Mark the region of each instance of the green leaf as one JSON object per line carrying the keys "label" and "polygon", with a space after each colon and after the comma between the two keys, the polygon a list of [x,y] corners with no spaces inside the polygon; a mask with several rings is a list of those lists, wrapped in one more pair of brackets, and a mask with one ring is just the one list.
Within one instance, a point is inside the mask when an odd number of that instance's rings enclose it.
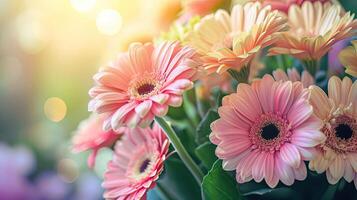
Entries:
{"label": "green leaf", "polygon": [[210,124],[214,121],[219,118],[219,116],[217,112],[212,109],[210,109],[206,114],[202,120],[199,124],[196,131],[196,143],[201,144],[202,144],[209,141],[209,134],[211,133]]}
{"label": "green leaf", "polygon": [[214,164],[212,168],[204,178],[202,184],[202,194],[204,198],[204,199],[208,200],[212,199],[213,200],[237,200],[242,199],[242,198],[238,191],[236,187],[236,182],[234,178],[232,177],[226,172],[221,168],[222,162],[218,159]]}
{"label": "green leaf", "polygon": [[215,150],[216,146],[209,142],[207,142],[203,144],[196,148],[195,152],[197,156],[202,162],[204,166],[208,169],[211,169],[212,166],[217,159],[217,158],[215,155]]}
{"label": "green leaf", "polygon": [[200,188],[195,179],[182,162],[182,161],[177,158],[177,155],[172,155],[169,159],[165,161],[165,166],[163,174],[162,173],[158,182],[161,188],[157,188],[161,191],[161,193],[165,195],[166,199],[174,200],[177,199],[200,199]]}

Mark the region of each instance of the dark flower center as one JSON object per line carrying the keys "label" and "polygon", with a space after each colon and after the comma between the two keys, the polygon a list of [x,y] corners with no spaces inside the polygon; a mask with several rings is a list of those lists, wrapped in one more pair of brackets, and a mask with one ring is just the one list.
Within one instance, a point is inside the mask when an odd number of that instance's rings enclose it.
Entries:
{"label": "dark flower center", "polygon": [[155,89],[155,85],[150,83],[146,83],[141,85],[137,88],[137,93],[140,95],[145,95],[150,93]]}
{"label": "dark flower center", "polygon": [[261,133],[261,137],[266,140],[270,140],[274,139],[278,136],[280,131],[276,125],[271,123],[270,123],[266,125],[260,130],[262,130]]}
{"label": "dark flower center", "polygon": [[353,133],[353,131],[351,127],[349,125],[345,124],[339,124],[335,129],[335,134],[338,138],[346,140],[352,137]]}
{"label": "dark flower center", "polygon": [[146,172],[145,171],[149,165],[150,164],[150,160],[149,159],[145,159],[141,165],[139,169],[140,173]]}

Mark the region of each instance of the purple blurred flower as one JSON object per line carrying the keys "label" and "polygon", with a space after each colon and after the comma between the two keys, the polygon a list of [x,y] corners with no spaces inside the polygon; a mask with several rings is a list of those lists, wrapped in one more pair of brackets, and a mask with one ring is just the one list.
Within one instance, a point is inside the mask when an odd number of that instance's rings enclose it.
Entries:
{"label": "purple blurred flower", "polygon": [[333,45],[332,49],[329,51],[328,56],[328,65],[330,73],[335,74],[339,74],[343,73],[344,69],[342,65],[339,60],[338,55],[342,49],[346,47],[351,39],[352,38],[347,38],[349,39],[342,40]]}
{"label": "purple blurred flower", "polygon": [[0,143],[0,200],[22,200],[24,199],[29,200],[36,199],[35,190],[28,181],[27,177],[33,170],[35,165],[35,161],[32,152],[24,146],[11,147],[4,143]]}
{"label": "purple blurred flower", "polygon": [[69,194],[71,189],[70,184],[65,182],[59,177],[57,173],[49,171],[47,172],[43,172],[36,180],[36,188],[40,199],[46,199],[57,200],[66,199],[66,198]]}

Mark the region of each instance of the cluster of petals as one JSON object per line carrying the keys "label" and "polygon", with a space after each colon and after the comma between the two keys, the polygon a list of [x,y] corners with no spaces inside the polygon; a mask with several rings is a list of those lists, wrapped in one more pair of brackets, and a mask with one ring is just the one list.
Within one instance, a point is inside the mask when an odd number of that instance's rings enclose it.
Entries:
{"label": "cluster of petals", "polygon": [[101,128],[106,117],[105,115],[100,115],[92,114],[89,118],[81,122],[72,140],[73,146],[73,152],[80,152],[90,150],[92,151],[88,158],[88,165],[90,168],[94,167],[96,157],[98,150],[104,147],[110,147],[117,140],[126,132],[126,128],[119,128],[116,133],[112,130],[105,131]]}
{"label": "cluster of petals", "polygon": [[287,68],[287,73],[281,69],[278,69],[274,71],[273,72],[274,79],[277,80],[287,81],[289,80],[293,82],[300,81],[303,85],[306,89],[307,88],[310,86],[315,84],[315,80],[311,74],[307,71],[305,70],[301,73],[301,77],[300,74],[296,68],[289,68],[288,70]]}
{"label": "cluster of petals", "polygon": [[243,5],[237,4],[232,9],[231,14],[224,10],[219,10],[215,13],[206,16],[195,26],[193,31],[187,37],[187,43],[203,55],[204,67],[209,74],[216,72],[221,74],[231,67],[238,71],[244,66],[248,64],[260,50],[274,43],[279,33],[287,29],[286,19],[280,15],[278,11],[272,11],[270,6],[264,6],[258,2],[249,2]]}
{"label": "cluster of petals", "polygon": [[289,54],[301,60],[318,60],[328,52],[335,43],[351,36],[356,33],[357,25],[357,20],[354,20],[354,15],[347,12],[346,14],[340,5],[332,4],[329,2],[323,3],[319,1],[314,2],[306,1],[300,6],[296,5],[291,5],[288,14],[288,22],[290,30],[279,35],[279,39],[275,44],[273,48],[269,49],[269,55],[285,54]]}
{"label": "cluster of petals", "polygon": [[223,160],[223,168],[226,170],[236,170],[236,179],[238,183],[242,183],[247,182],[253,179],[257,182],[261,182],[264,178],[267,184],[273,189],[280,181],[287,185],[292,185],[295,180],[304,180],[307,175],[307,171],[304,161],[313,159],[315,152],[315,147],[324,141],[325,137],[320,131],[322,123],[313,113],[313,109],[308,100],[308,89],[304,88],[301,82],[283,81],[275,81],[271,75],[265,75],[262,79],[253,81],[252,85],[244,84],[239,84],[236,93],[224,97],[222,104],[218,111],[220,118],[211,124],[211,128],[212,132],[210,136],[211,142],[217,145],[216,154],[219,158]]}
{"label": "cluster of petals", "polygon": [[138,127],[130,130],[127,134],[124,135],[122,139],[118,141],[115,145],[113,159],[108,164],[107,170],[104,175],[104,181],[102,185],[105,189],[104,196],[105,199],[117,199],[138,200],[146,198],[146,192],[155,186],[155,182],[159,177],[163,169],[163,163],[167,157],[169,142],[164,133],[156,123],[151,129],[150,127],[143,129]]}
{"label": "cluster of petals", "polygon": [[161,117],[167,114],[169,106],[179,107],[182,103],[182,96],[183,92],[193,87],[193,82],[196,78],[197,72],[200,64],[199,59],[199,55],[191,48],[186,46],[182,46],[177,42],[164,42],[158,45],[134,43],[129,48],[128,52],[121,53],[115,61],[100,70],[94,77],[96,84],[89,92],[92,99],[89,103],[89,110],[99,113],[105,113],[110,115],[104,123],[104,128],[116,130],[123,126],[134,127],[138,126],[147,127],[153,120],[155,116]]}
{"label": "cluster of petals", "polygon": [[345,72],[355,77],[357,77],[357,40],[353,40],[355,41],[352,41],[352,46],[350,46],[342,50],[339,55],[339,58],[342,64],[346,67],[346,71]]}
{"label": "cluster of petals", "polygon": [[318,156],[309,163],[309,168],[320,173],[326,172],[327,181],[331,184],[335,184],[343,177],[348,182],[354,181],[356,187],[357,189],[357,82],[352,83],[351,78],[345,77],[342,81],[336,76],[330,78],[328,85],[328,97],[322,89],[316,86],[310,86],[311,94],[310,99],[312,106],[313,104],[315,114],[324,122],[323,128],[321,130],[326,136],[326,142],[319,146],[318,151]]}

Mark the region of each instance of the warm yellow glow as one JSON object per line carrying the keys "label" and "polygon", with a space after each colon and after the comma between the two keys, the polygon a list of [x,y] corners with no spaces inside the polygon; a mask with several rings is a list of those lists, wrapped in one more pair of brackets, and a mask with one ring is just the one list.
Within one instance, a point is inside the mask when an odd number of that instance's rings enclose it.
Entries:
{"label": "warm yellow glow", "polygon": [[120,14],[116,11],[112,9],[107,9],[103,10],[97,15],[96,22],[97,27],[99,31],[103,34],[112,36],[113,35],[117,34],[121,28],[122,24],[122,18]]}
{"label": "warm yellow glow", "polygon": [[19,44],[22,49],[28,53],[33,54],[38,53],[39,51],[43,49],[46,44],[47,40],[46,38],[47,38],[42,22],[41,24],[40,18],[36,12],[31,10],[27,11],[26,11],[18,16],[16,20],[16,24],[17,38]]}
{"label": "warm yellow glow", "polygon": [[60,160],[57,166],[57,170],[60,177],[66,182],[70,183],[74,182],[77,178],[79,174],[79,172],[78,165],[73,160],[66,158],[61,160]]}
{"label": "warm yellow glow", "polygon": [[70,0],[70,2],[73,8],[77,10],[79,12],[87,12],[89,11],[95,6],[96,0]]}
{"label": "warm yellow glow", "polygon": [[57,122],[61,121],[65,116],[67,111],[67,107],[64,101],[61,99],[57,97],[53,97],[48,99],[47,99],[44,105],[44,112],[47,117],[48,118],[52,121]]}

